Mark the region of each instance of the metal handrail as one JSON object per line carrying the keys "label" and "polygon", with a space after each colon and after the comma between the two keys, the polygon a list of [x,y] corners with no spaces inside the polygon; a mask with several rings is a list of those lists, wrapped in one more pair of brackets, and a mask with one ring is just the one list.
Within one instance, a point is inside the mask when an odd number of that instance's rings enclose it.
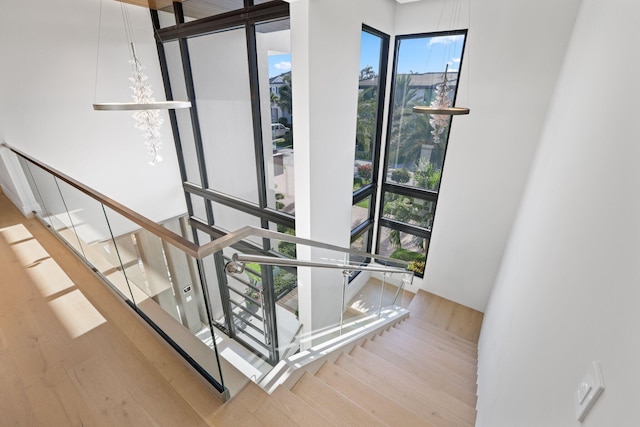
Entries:
{"label": "metal handrail", "polygon": [[339,262],[334,263],[315,261],[307,261],[294,259],[266,256],[249,255],[236,253],[232,257],[232,261],[236,263],[255,263],[267,265],[299,267],[313,267],[337,269],[348,270],[356,270],[389,273],[409,273],[407,270],[393,267],[379,267],[375,266],[350,264]]}
{"label": "metal handrail", "polygon": [[[223,249],[251,237],[266,238],[318,248],[336,251],[355,256],[387,262],[404,267],[408,266],[408,262],[326,243],[294,236],[279,232],[250,226],[246,226],[203,245],[198,245],[99,192],[72,178],[54,168],[39,161],[4,141],[0,146],[5,147],[20,156],[77,189],[83,193],[111,209],[170,244],[182,250],[196,259],[202,259]],[[363,265],[356,268],[349,265],[350,269],[388,272],[388,268],[367,267]],[[295,262],[299,264],[282,264],[285,265],[297,265],[306,261],[292,260],[285,258],[275,258],[265,257],[280,262]],[[333,265],[336,268],[342,268]]]}

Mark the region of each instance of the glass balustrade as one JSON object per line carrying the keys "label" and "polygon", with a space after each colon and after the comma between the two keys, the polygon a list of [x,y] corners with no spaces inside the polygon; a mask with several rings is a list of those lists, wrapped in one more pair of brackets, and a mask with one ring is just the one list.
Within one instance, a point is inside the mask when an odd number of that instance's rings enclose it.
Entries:
{"label": "glass balustrade", "polygon": [[52,169],[16,152],[40,209],[39,217],[119,295],[165,339],[222,393],[226,395],[225,378],[233,378],[239,372],[257,383],[280,361],[310,349],[358,336],[396,314],[402,304],[403,290],[413,279],[413,273],[407,271],[395,260],[296,237],[287,230],[278,231],[249,227],[224,235],[207,229],[186,215],[156,223],[146,219]]}

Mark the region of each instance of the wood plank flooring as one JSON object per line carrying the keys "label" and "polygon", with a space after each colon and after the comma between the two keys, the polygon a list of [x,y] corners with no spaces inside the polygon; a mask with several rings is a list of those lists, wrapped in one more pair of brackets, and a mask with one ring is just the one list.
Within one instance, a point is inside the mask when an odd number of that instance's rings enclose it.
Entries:
{"label": "wood plank flooring", "polygon": [[25,218],[4,195],[0,194],[0,375],[0,425],[15,426],[194,426],[214,425],[215,412],[222,404],[213,389],[161,340],[82,263],[37,220]]}

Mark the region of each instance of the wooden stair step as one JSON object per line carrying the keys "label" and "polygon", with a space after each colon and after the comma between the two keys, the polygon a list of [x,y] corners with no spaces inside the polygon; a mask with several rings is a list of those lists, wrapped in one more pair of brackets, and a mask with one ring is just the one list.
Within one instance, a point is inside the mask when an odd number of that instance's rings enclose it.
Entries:
{"label": "wooden stair step", "polygon": [[441,390],[434,388],[424,381],[417,379],[401,369],[385,361],[389,366],[383,364],[365,363],[347,354],[343,354],[336,360],[335,364],[360,379],[371,387],[377,390],[384,390],[385,396],[414,413],[424,420],[420,425],[449,426],[474,426],[476,413],[474,408]]}
{"label": "wooden stair step", "polygon": [[462,350],[454,344],[451,344],[437,340],[431,339],[427,336],[418,335],[407,330],[394,327],[388,330],[388,332],[416,343],[419,343],[434,349],[439,352],[443,352],[451,356],[474,365],[477,365],[477,353]]}
{"label": "wooden stair step", "polygon": [[331,422],[337,425],[350,426],[385,426],[386,424],[360,407],[319,379],[306,372],[298,381],[291,390],[295,394],[323,415]]}
{"label": "wooden stair step", "polygon": [[399,366],[403,366],[404,369],[425,380],[433,383],[446,390],[457,390],[460,392],[466,390],[476,394],[476,385],[474,381],[451,372],[445,368],[429,362],[426,358],[414,355],[408,355],[400,349],[389,347],[378,341],[366,340],[361,347]]}
{"label": "wooden stair step", "polygon": [[276,402],[275,399],[267,398],[260,406],[254,415],[263,422],[271,426],[286,427],[290,427],[307,426],[307,424],[301,424],[295,421],[284,412]]}
{"label": "wooden stair step", "polygon": [[420,354],[428,355],[429,360],[434,361],[444,366],[450,366],[453,371],[470,378],[475,378],[477,374],[477,360],[471,356],[464,354],[459,354],[448,349],[443,349],[425,340],[421,339],[395,328],[389,330],[384,332],[374,339],[380,340],[384,340],[389,343],[394,343],[401,346],[406,349],[414,350]]}
{"label": "wooden stair step", "polygon": [[436,337],[455,343],[462,348],[465,348],[477,351],[477,343],[468,340],[458,336],[448,331],[433,325],[418,318],[413,317],[409,317],[402,322],[397,323],[398,327],[405,327],[410,328],[414,331],[420,331],[419,334],[427,334],[430,336]]}
{"label": "wooden stair step", "polygon": [[459,351],[477,358],[477,345],[464,340],[438,328],[430,325],[426,328],[424,326],[417,324],[417,320],[410,321],[407,318],[407,321],[397,323],[394,327],[407,333],[429,341],[448,348],[454,348]]}
{"label": "wooden stair step", "polygon": [[461,360],[438,349],[413,339],[407,339],[391,332],[386,332],[381,335],[375,337],[373,340],[384,344],[390,347],[395,351],[402,349],[404,353],[408,353],[420,355],[422,360],[426,363],[445,368],[451,373],[454,373],[475,383],[477,374],[477,367],[473,364],[467,361]]}
{"label": "wooden stair step", "polygon": [[363,409],[390,426],[396,426],[400,427],[418,425],[431,425],[436,426],[436,424],[430,424],[420,417],[403,406],[376,390],[338,366],[330,362],[325,362],[315,376],[323,381]]}
{"label": "wooden stair step", "polygon": [[[356,360],[361,370],[368,372],[372,380],[379,377],[394,384],[398,384],[400,388],[420,397],[422,393],[426,399],[437,397],[433,402],[443,408],[447,409],[458,406],[457,401],[466,406],[462,412],[465,412],[467,408],[473,410],[474,415],[477,397],[473,391],[448,382],[446,378],[434,375],[427,379],[421,378],[390,361],[361,347],[355,347],[348,356]],[[344,357],[348,362],[351,359]],[[439,392],[443,393],[442,397]]]}
{"label": "wooden stair step", "polygon": [[310,427],[321,427],[334,425],[330,421],[303,400],[289,390],[280,385],[273,393],[270,398],[279,408],[286,415],[301,426]]}
{"label": "wooden stair step", "polygon": [[412,318],[416,318],[432,324],[469,341],[477,343],[483,318],[483,314],[476,310],[464,306],[422,290],[418,290],[408,307]]}

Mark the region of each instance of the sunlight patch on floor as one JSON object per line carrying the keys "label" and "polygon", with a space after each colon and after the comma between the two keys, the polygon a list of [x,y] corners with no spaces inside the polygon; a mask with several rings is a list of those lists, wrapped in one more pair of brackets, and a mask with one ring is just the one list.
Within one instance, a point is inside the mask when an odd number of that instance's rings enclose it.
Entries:
{"label": "sunlight patch on floor", "polygon": [[106,322],[106,320],[90,302],[86,298],[80,290],[76,289],[58,297],[49,302],[49,306],[69,334],[71,338],[76,338],[88,332]]}

